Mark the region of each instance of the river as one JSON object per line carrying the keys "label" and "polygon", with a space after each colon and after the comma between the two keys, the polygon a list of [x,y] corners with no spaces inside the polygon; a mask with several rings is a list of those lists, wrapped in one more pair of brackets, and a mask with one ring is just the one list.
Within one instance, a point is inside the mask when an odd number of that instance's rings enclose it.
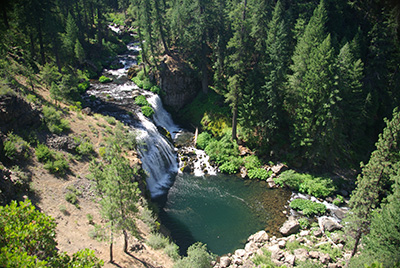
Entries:
{"label": "river", "polygon": [[[178,244],[182,254],[194,242],[199,241],[206,244],[213,253],[220,255],[228,253],[243,247],[247,239],[251,234],[264,229],[271,234],[278,235],[277,231],[287,217],[282,213],[290,196],[290,192],[279,189],[268,189],[266,182],[245,180],[233,175],[228,176],[209,170],[208,174],[217,173],[213,175],[206,175],[198,168],[191,173],[183,173],[179,170],[180,165],[177,150],[169,140],[160,134],[157,127],[168,129],[174,139],[186,132],[173,122],[170,115],[166,112],[158,95],[140,89],[126,77],[128,68],[136,63],[135,55],[139,49],[137,44],[132,43],[127,46],[127,53],[117,56],[123,67],[117,70],[104,70],[104,75],[113,78],[113,82],[105,84],[93,82],[87,93],[95,96],[99,99],[92,104],[97,112],[113,116],[130,126],[138,133],[139,145],[139,153],[143,164],[143,168],[148,174],[147,187],[154,201],[158,204],[161,223],[170,231],[172,239]],[[147,118],[133,105],[134,99],[133,95],[144,94],[156,113],[151,120]],[[199,155],[204,153],[193,148],[187,148],[194,151]],[[131,117],[130,112],[136,115]],[[201,157],[203,161],[207,158]]]}

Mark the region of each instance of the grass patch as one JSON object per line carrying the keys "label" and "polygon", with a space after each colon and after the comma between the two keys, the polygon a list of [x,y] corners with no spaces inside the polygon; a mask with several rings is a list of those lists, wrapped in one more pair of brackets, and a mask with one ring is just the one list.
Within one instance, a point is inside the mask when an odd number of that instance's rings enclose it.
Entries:
{"label": "grass patch", "polygon": [[107,83],[112,81],[112,79],[108,77],[104,76],[100,76],[99,78],[99,82],[102,83]]}

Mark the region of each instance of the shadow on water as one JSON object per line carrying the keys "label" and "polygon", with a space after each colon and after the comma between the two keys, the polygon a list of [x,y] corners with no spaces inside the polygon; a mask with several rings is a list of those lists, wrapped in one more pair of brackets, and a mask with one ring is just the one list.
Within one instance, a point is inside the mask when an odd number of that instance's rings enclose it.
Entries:
{"label": "shadow on water", "polygon": [[185,222],[178,219],[170,214],[164,209],[166,205],[167,201],[167,194],[151,199],[158,205],[159,211],[159,217],[163,226],[165,226],[170,233],[170,236],[173,242],[179,246],[179,253],[182,257],[187,255],[187,249],[193,244],[197,241],[193,236],[190,230],[185,223]]}

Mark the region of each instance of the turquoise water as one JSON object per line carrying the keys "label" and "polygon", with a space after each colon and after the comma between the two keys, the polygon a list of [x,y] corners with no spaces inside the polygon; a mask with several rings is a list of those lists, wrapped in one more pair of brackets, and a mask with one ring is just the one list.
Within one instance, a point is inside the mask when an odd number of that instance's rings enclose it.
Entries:
{"label": "turquoise water", "polygon": [[174,184],[169,191],[168,195],[156,200],[160,206],[160,216],[162,223],[171,233],[171,238],[180,246],[181,253],[185,253],[187,248],[197,240],[207,245],[211,252],[220,255],[228,253],[244,246],[248,237],[257,231],[264,230],[275,236],[280,225],[286,220],[282,212],[291,192],[278,189],[268,189],[266,182],[243,180],[235,176],[219,175],[215,176],[197,177],[187,174],[178,174]]}

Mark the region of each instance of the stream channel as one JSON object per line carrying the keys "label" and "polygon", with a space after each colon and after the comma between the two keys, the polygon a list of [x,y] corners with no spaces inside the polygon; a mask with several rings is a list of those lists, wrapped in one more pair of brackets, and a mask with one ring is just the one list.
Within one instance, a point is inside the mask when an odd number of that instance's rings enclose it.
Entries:
{"label": "stream channel", "polygon": [[[136,132],[139,140],[139,154],[142,161],[142,167],[148,174],[147,187],[154,202],[158,204],[161,223],[170,231],[171,238],[180,247],[180,251],[183,255],[189,246],[197,241],[207,244],[210,251],[218,255],[222,255],[244,247],[247,239],[251,234],[264,229],[271,235],[278,235],[277,231],[286,219],[282,212],[291,193],[281,189],[269,189],[265,182],[258,181],[244,180],[236,176],[219,174],[208,164],[207,157],[203,151],[190,147],[184,150],[195,152],[197,156],[194,171],[189,173],[179,171],[182,164],[179,160],[178,151],[171,142],[158,132],[158,128],[162,127],[170,132],[174,142],[186,135],[194,135],[175,125],[170,116],[163,108],[159,96],[139,88],[127,78],[127,70],[133,65],[137,64],[136,58],[139,48],[138,43],[129,43],[126,54],[117,56],[122,68],[115,70],[104,70],[103,74],[114,79],[111,83],[102,84],[96,81],[91,81],[91,86],[85,98],[95,112],[115,117],[129,126]],[[152,106],[155,112],[152,119],[146,118],[134,103],[134,96],[144,95]],[[208,167],[205,175],[204,171],[204,165]],[[89,96],[97,96],[95,100]]]}

